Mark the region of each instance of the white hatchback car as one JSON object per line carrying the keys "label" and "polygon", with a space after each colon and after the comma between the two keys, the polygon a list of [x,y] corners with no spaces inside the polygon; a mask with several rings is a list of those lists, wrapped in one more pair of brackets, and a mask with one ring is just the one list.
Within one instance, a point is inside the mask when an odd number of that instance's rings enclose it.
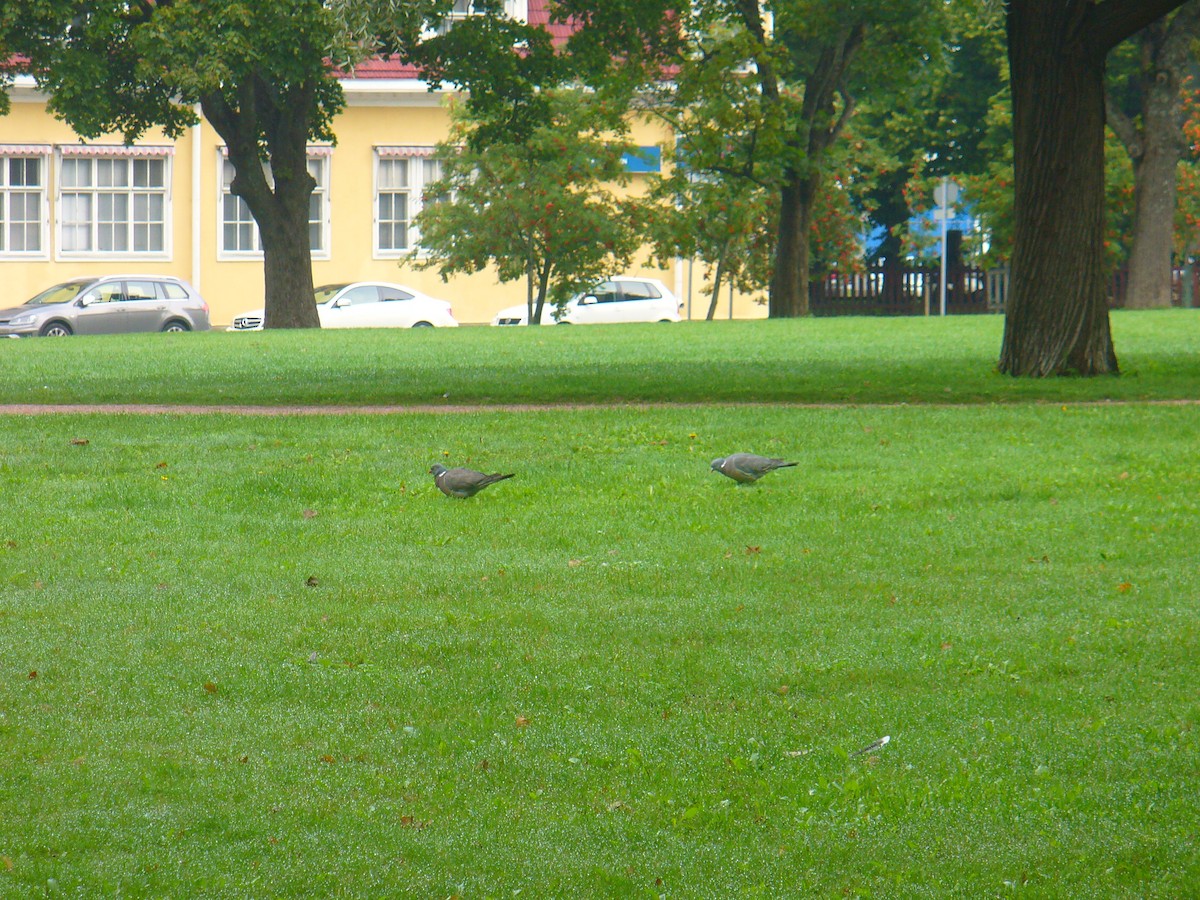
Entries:
{"label": "white hatchback car", "polygon": [[[679,322],[681,305],[673,293],[660,280],[627,276],[618,276],[600,283],[590,290],[576,295],[569,300],[560,311],[549,303],[543,308],[541,324],[589,324],[643,322]],[[526,325],[527,311],[525,304],[502,309],[493,319],[492,325]]]}
{"label": "white hatchback car", "polygon": [[[405,286],[384,282],[356,282],[324,285],[315,289],[318,316],[323,329],[364,328],[457,327],[459,323],[454,319],[450,302],[430,297]],[[258,309],[234,317],[227,331],[254,331],[263,329],[264,310]]]}

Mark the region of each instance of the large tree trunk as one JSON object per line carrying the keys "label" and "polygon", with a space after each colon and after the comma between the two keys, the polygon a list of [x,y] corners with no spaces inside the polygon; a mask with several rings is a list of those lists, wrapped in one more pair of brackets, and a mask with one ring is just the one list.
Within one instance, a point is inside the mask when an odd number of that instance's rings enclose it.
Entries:
{"label": "large tree trunk", "polygon": [[266,216],[250,207],[260,225],[264,257],[265,308],[264,328],[300,328],[321,327],[314,300],[307,195],[301,203],[295,198],[278,202],[278,209]]}
{"label": "large tree trunk", "polygon": [[1108,318],[1103,245],[1104,213],[1104,67],[1106,54],[1113,45],[1184,2],[1180,0],[1107,0],[1099,4],[1086,0],[1009,0],[1007,24],[1014,115],[1015,233],[1010,292],[999,369],[1006,374],[1025,376],[1114,374],[1119,370]]}
{"label": "large tree trunk", "polygon": [[1189,0],[1172,19],[1159,21],[1139,33],[1140,65],[1133,81],[1139,103],[1137,109],[1123,109],[1110,93],[1108,106],[1109,122],[1132,160],[1134,175],[1134,216],[1125,307],[1144,309],[1171,306],[1171,269],[1177,189],[1177,167],[1187,149],[1181,106],[1182,87],[1193,61],[1192,43],[1200,30],[1200,0]]}
{"label": "large tree trunk", "polygon": [[1181,156],[1173,148],[1160,146],[1163,141],[1151,141],[1139,163],[1135,164],[1134,232],[1129,261],[1129,277],[1125,302],[1126,309],[1144,309],[1170,307],[1172,299],[1172,256],[1177,183],[1177,167]]}
{"label": "large tree trunk", "polygon": [[201,104],[204,115],[225,141],[235,175],[230,190],[245,201],[259,228],[264,258],[264,328],[320,328],[314,297],[309,230],[309,203],[315,183],[307,168],[307,121],[298,112],[307,108],[300,96],[283,105],[284,112],[268,141],[272,182],[268,182],[259,154],[258,116],[265,114],[255,106],[255,85],[242,85],[237,109],[220,92],[204,96]]}
{"label": "large tree trunk", "polygon": [[1080,29],[1069,39],[1069,4],[1027,0],[1010,4],[1008,26],[1014,122],[1015,237],[1000,371],[1008,374],[1042,376],[1075,372],[1086,375],[1116,372],[1118,367],[1109,327],[1103,247],[1104,224],[1104,49],[1096,47]]}
{"label": "large tree trunk", "polygon": [[[772,318],[808,315],[813,211],[821,181],[821,172],[828,150],[841,135],[856,106],[846,84],[847,73],[865,38],[866,26],[863,21],[846,24],[822,46],[812,70],[805,75],[803,97],[792,147],[804,150],[803,161],[787,167],[780,192],[781,204],[774,269],[769,290],[768,315]],[[768,91],[764,82],[764,95],[778,99],[778,83],[771,82],[774,93]]]}
{"label": "large tree trunk", "polygon": [[776,255],[768,296],[768,314],[770,318],[783,318],[809,315],[809,286],[811,262],[810,240],[811,236],[812,210],[819,182],[819,174],[792,173],[780,191],[780,212],[776,245]]}

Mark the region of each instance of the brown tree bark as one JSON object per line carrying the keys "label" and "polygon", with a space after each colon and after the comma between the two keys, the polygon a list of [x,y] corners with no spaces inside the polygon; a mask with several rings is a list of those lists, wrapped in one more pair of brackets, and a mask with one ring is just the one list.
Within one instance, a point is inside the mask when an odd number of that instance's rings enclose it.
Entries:
{"label": "brown tree bark", "polygon": [[795,132],[790,142],[793,152],[799,147],[804,160],[787,167],[780,194],[780,209],[775,262],[768,296],[768,314],[770,318],[803,316],[809,314],[809,286],[811,275],[811,225],[821,180],[821,171],[827,152],[840,136],[854,111],[854,100],[845,87],[846,75],[865,38],[866,24],[862,21],[848,24],[825,44],[812,71],[805,75],[803,100]]}
{"label": "brown tree bark", "polygon": [[820,180],[816,171],[806,175],[791,171],[781,190],[780,197],[780,212],[776,244],[776,257],[769,289],[768,302],[768,317],[773,318],[797,317],[809,314],[809,287],[811,267],[811,251],[810,242],[813,208]]}
{"label": "brown tree bark", "polygon": [[1104,212],[1104,71],[1106,54],[1114,45],[1181,4],[1185,0],[1010,0],[1006,17],[1013,100],[1015,235],[1010,289],[999,371],[1016,376],[1117,374],[1118,363],[1112,341],[1107,305],[1103,244]]}
{"label": "brown tree bark", "polygon": [[[304,86],[295,87],[296,96],[285,97],[277,104],[265,103],[259,93],[270,93],[253,84],[243,85],[236,108],[220,93],[205,96],[200,103],[205,117],[223,138],[236,173],[230,191],[244,200],[258,225],[264,258],[264,328],[320,328],[314,297],[308,215],[309,203],[315,183],[308,171],[306,147],[309,129],[305,113],[311,105]],[[272,178],[268,183],[259,154],[259,124],[267,119],[267,146]]]}
{"label": "brown tree bark", "polygon": [[1182,128],[1181,90],[1192,59],[1191,44],[1200,32],[1200,0],[1189,0],[1172,19],[1156,22],[1138,34],[1140,63],[1134,87],[1139,103],[1140,122],[1130,118],[1109,93],[1107,119],[1131,158],[1134,174],[1134,220],[1125,306],[1136,310],[1171,306],[1171,275],[1178,164],[1188,147]]}

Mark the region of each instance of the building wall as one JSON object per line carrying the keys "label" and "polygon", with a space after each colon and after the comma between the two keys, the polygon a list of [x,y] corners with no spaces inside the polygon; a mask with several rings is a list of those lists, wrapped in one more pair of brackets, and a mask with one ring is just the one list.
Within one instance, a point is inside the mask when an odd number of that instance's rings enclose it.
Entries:
{"label": "building wall", "polygon": [[[263,270],[261,257],[235,258],[220,254],[222,142],[213,128],[203,121],[174,143],[160,133],[147,133],[138,146],[170,146],[167,251],[152,259],[113,254],[100,258],[68,258],[61,249],[56,230],[61,151],[81,142],[69,127],[46,114],[43,97],[28,86],[11,90],[12,113],[0,119],[0,145],[37,144],[56,147],[46,174],[47,245],[36,259],[0,254],[0,306],[16,305],[46,287],[67,277],[116,271],[173,274],[193,281],[209,304],[214,326],[223,327],[238,313],[263,306]],[[396,281],[450,301],[460,323],[484,323],[501,307],[525,302],[524,281],[500,285],[490,271],[443,281],[436,271],[421,271],[374,251],[375,147],[432,146],[447,133],[447,116],[438,95],[430,94],[419,82],[346,81],[347,109],[335,120],[336,146],[322,150],[328,165],[328,249],[313,258],[314,284],[371,279]],[[701,269],[684,261],[664,270],[637,264],[627,272],[661,278],[691,309],[694,318],[703,318],[709,299],[700,293]],[[739,295],[732,304],[723,296],[717,318],[765,316],[765,307]],[[643,146],[659,144],[664,135],[648,122],[635,126],[634,141]],[[119,135],[87,142],[94,145],[121,145]],[[635,175],[631,190],[640,190],[647,176]]]}

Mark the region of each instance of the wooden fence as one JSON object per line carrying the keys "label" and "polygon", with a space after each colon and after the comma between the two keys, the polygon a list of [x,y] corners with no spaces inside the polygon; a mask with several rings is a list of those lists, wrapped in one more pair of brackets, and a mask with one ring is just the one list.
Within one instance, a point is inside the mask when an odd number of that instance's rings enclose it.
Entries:
{"label": "wooden fence", "polygon": [[[936,315],[941,313],[940,268],[875,267],[856,273],[833,272],[810,285],[810,311],[817,316],[842,315]],[[958,266],[947,271],[946,314],[1002,313],[1005,308],[1009,282],[1008,268],[985,269]],[[1173,278],[1173,306],[1200,306],[1200,268],[1175,268]],[[1123,305],[1128,282],[1128,271],[1120,270],[1110,280],[1109,307],[1119,308]]]}

